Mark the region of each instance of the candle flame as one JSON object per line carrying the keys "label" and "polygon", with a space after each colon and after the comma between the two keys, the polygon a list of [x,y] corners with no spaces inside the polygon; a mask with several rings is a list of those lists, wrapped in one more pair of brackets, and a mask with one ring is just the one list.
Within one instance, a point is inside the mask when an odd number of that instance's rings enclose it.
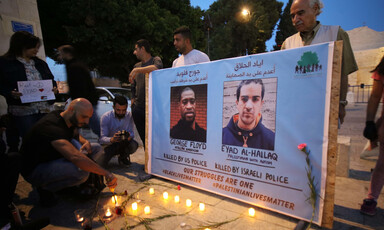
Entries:
{"label": "candle flame", "polygon": [[204,211],[205,209],[205,204],[203,203],[199,203],[199,207],[200,211]]}
{"label": "candle flame", "polygon": [[249,216],[250,216],[254,217],[255,215],[255,209],[253,208],[249,208],[249,211],[248,209]]}
{"label": "candle flame", "polygon": [[84,219],[85,218],[79,215],[77,215],[77,221],[79,222],[83,222]]}
{"label": "candle flame", "polygon": [[110,217],[112,214],[111,210],[110,209],[109,207],[106,211],[105,215],[106,217]]}
{"label": "candle flame", "polygon": [[186,200],[186,205],[187,207],[191,207],[192,203],[193,202],[189,199]]}
{"label": "candle flame", "polygon": [[138,206],[136,202],[135,202],[133,203],[132,204],[132,210],[135,211],[137,210]]}

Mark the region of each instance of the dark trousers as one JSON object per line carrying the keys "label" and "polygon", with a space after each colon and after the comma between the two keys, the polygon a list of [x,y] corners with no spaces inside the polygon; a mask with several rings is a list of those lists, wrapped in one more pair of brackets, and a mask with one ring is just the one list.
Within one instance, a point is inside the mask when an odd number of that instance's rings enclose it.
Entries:
{"label": "dark trousers", "polygon": [[131,154],[135,153],[138,147],[138,143],[134,140],[129,140],[131,141],[126,140],[109,145],[104,148],[104,152],[105,152],[103,161],[102,166],[106,166],[113,156],[118,155],[123,158],[126,158]]}
{"label": "dark trousers", "polygon": [[[0,168],[0,172],[2,184],[2,188],[3,194],[0,198],[0,212],[1,222],[9,220],[10,216],[10,211],[8,205],[12,202],[16,186],[18,181],[19,173],[20,172],[22,163],[20,154],[16,152],[5,154],[1,152],[0,160],[1,164]],[[0,145],[4,145],[4,141],[1,141]]]}
{"label": "dark trousers", "polygon": [[136,127],[138,131],[140,137],[143,143],[144,148],[145,146],[145,126],[146,122],[145,117],[145,108],[141,108],[136,106],[134,106],[132,112],[132,116]]}
{"label": "dark trousers", "polygon": [[27,115],[25,116],[19,116],[9,115],[10,117],[10,124],[9,129],[7,126],[6,135],[7,139],[7,143],[9,147],[9,152],[15,151],[16,153],[18,150],[20,136],[22,139],[32,126],[44,116],[47,114],[38,113],[40,114]]}

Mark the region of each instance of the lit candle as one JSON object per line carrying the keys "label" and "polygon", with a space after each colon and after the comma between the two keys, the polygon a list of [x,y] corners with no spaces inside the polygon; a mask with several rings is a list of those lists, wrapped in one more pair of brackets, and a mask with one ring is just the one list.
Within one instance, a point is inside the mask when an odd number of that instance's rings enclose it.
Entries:
{"label": "lit candle", "polygon": [[138,209],[138,205],[135,201],[133,204],[132,202],[132,210],[135,211]]}
{"label": "lit candle", "polygon": [[76,210],[74,212],[76,221],[80,223],[84,221],[85,220],[84,215],[85,210],[81,209]]}
{"label": "lit candle", "polygon": [[111,208],[108,206],[109,207],[105,207],[105,217],[107,217],[107,218],[112,216]]}
{"label": "lit candle", "polygon": [[152,195],[154,194],[154,188],[149,188],[149,194]]}
{"label": "lit candle", "polygon": [[115,196],[112,196],[112,203],[116,205],[114,206],[119,206],[118,198],[117,195],[113,195]]}
{"label": "lit candle", "polygon": [[166,192],[163,193],[163,197],[166,201],[168,198],[168,193]]}
{"label": "lit candle", "polygon": [[84,217],[83,217],[78,214],[76,216],[77,223],[78,221],[79,223],[84,221]]}
{"label": "lit candle", "polygon": [[249,208],[249,211],[248,209],[249,216],[250,216],[254,217],[255,215],[255,209],[253,208]]}
{"label": "lit candle", "polygon": [[205,209],[205,204],[203,203],[199,203],[199,209],[200,211],[204,211]]}
{"label": "lit candle", "polygon": [[189,199],[186,200],[186,205],[187,207],[191,207],[192,205],[192,201]]}
{"label": "lit candle", "polygon": [[150,214],[150,207],[148,206],[147,205],[144,209],[144,213],[146,214]]}
{"label": "lit candle", "polygon": [[179,203],[180,199],[180,198],[177,194],[174,198],[175,203]]}

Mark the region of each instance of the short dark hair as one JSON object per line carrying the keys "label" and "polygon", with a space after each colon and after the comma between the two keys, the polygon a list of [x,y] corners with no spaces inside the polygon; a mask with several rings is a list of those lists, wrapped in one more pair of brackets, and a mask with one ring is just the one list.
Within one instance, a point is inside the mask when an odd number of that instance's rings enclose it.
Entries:
{"label": "short dark hair", "polygon": [[180,27],[175,30],[173,35],[180,34],[185,38],[189,38],[187,39],[191,40],[191,32],[189,28],[190,27],[184,26],[182,26]]}
{"label": "short dark hair", "polygon": [[21,57],[23,52],[23,50],[28,49],[34,48],[39,44],[41,44],[40,38],[39,38],[28,32],[24,31],[17,31],[11,36],[9,49],[8,50],[4,55],[6,57],[11,58]]}
{"label": "short dark hair", "polygon": [[149,41],[145,39],[141,39],[137,41],[136,44],[139,48],[144,47],[147,53],[151,53],[151,49]]}
{"label": "short dark hair", "polygon": [[113,105],[115,106],[117,104],[122,105],[120,106],[127,105],[128,105],[128,101],[127,101],[126,97],[125,97],[121,95],[116,95],[115,99],[114,97]]}
{"label": "short dark hair", "polygon": [[189,87],[186,87],[182,89],[179,91],[179,98],[178,98],[180,103],[181,100],[181,96],[183,92],[187,91],[191,91],[195,93],[193,89]]}
{"label": "short dark hair", "polygon": [[75,50],[73,46],[69,45],[65,45],[61,46],[61,51],[64,53],[69,54],[73,57],[75,57]]}
{"label": "short dark hair", "polygon": [[245,80],[241,81],[241,82],[238,87],[236,92],[237,100],[238,102],[239,100],[241,88],[245,85],[252,84],[250,83],[259,84],[262,86],[261,96],[263,100],[264,96],[264,94],[265,88],[263,83],[261,79],[252,79],[248,80]]}

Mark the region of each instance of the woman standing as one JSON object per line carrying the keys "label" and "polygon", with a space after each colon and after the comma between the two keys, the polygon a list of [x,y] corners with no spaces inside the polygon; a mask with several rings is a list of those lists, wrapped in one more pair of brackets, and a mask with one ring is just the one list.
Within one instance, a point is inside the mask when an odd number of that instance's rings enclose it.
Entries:
{"label": "woman standing", "polygon": [[4,55],[0,57],[0,94],[5,97],[8,105],[8,112],[11,116],[11,126],[9,131],[13,133],[7,135],[7,141],[11,151],[18,151],[18,147],[19,137],[23,137],[32,125],[40,119],[44,115],[54,109],[52,105],[54,101],[45,101],[29,103],[22,103],[20,99],[21,94],[18,90],[17,82],[19,81],[52,80],[54,93],[57,93],[56,83],[52,74],[46,62],[36,57],[41,44],[41,42],[39,38],[25,31],[18,31],[13,34],[10,40],[10,45],[8,50]]}

